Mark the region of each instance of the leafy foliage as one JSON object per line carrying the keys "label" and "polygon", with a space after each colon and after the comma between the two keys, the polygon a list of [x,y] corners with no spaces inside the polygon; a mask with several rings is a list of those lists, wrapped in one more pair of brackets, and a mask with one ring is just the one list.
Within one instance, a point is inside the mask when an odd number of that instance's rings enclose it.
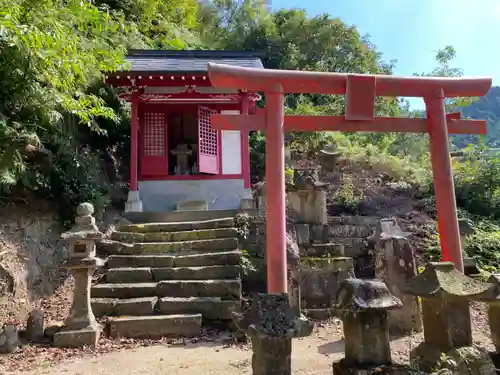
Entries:
{"label": "leafy foliage", "polygon": [[484,153],[484,147],[479,147],[469,146],[465,151],[464,157],[462,161],[456,164],[456,169],[455,181],[457,201],[459,205],[473,214],[487,217],[495,219],[500,219],[500,158],[495,156],[491,157]]}
{"label": "leafy foliage", "polygon": [[169,1],[170,6],[163,1],[128,1],[122,2],[102,1],[0,0],[0,72],[2,79],[0,90],[0,195],[4,198],[25,190],[39,192],[54,198],[60,207],[63,219],[70,219],[73,208],[82,201],[90,200],[99,208],[105,208],[110,182],[98,166],[104,156],[114,153],[119,154],[128,149],[128,108],[119,102],[115,92],[103,86],[102,74],[115,70],[124,64],[124,53],[127,48],[150,47],[182,48],[199,43],[196,15],[198,4],[196,0]]}

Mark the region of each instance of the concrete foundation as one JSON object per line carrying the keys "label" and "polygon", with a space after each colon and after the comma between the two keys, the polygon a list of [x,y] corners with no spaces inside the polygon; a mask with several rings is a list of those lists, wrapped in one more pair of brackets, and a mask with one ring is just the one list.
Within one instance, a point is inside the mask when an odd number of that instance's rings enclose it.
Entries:
{"label": "concrete foundation", "polygon": [[251,189],[245,189],[243,179],[222,179],[216,180],[156,181],[138,181],[138,187],[142,200],[143,212],[159,212],[176,211],[178,202],[191,201],[206,201],[208,204],[208,210],[224,210],[239,209],[240,205],[241,199],[252,199],[252,194]]}

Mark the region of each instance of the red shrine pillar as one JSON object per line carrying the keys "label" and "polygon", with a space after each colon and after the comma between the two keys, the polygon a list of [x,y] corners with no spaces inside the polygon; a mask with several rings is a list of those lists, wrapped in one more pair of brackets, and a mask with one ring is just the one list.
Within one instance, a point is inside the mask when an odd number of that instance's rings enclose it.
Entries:
{"label": "red shrine pillar", "polygon": [[440,232],[440,242],[443,261],[451,261],[459,271],[463,272],[463,261],[461,244],[458,224],[453,174],[449,146],[448,132],[443,90],[438,89],[433,97],[424,99],[426,107],[430,140],[430,149],[436,200],[439,234]]}
{"label": "red shrine pillar", "polygon": [[267,239],[266,244],[267,280],[268,286],[268,293],[287,293],[287,263],[286,244],[285,169],[284,121],[284,94],[281,86],[277,85],[274,92],[265,92],[266,102],[266,205],[267,209],[266,230]]}
{"label": "red shrine pillar", "polygon": [[[244,180],[244,186],[247,190],[251,188],[250,173],[250,159],[249,136],[249,131],[245,129],[241,129],[240,134],[242,141],[242,173]],[[249,95],[246,91],[241,93],[241,115],[249,115],[250,111],[250,106]]]}
{"label": "red shrine pillar", "polygon": [[141,202],[137,185],[138,175],[138,126],[139,118],[138,114],[139,102],[139,93],[135,90],[132,94],[131,103],[131,115],[130,154],[130,184],[127,201],[125,207],[125,212],[142,212],[143,207]]}

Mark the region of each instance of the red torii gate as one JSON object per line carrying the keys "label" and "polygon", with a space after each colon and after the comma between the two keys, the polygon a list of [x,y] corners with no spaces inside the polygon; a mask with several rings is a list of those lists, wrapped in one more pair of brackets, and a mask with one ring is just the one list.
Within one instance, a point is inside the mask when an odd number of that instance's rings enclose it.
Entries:
{"label": "red torii gate", "polygon": [[[266,130],[266,182],[267,236],[266,253],[268,288],[269,293],[287,292],[287,270],[286,257],[284,132],[296,131],[388,132],[430,133],[430,149],[438,215],[438,226],[443,261],[453,261],[456,267],[463,272],[463,263],[448,138],[448,133],[467,134],[486,134],[486,120],[460,120],[460,113],[445,114],[444,98],[484,96],[492,86],[492,78],[397,77],[393,76],[255,69],[210,63],[208,69],[210,81],[214,87],[240,89],[264,92],[266,99],[266,109],[249,115],[246,105],[240,115],[212,115],[212,125],[215,129],[248,131]],[[346,94],[346,116],[284,116],[284,93]],[[398,97],[422,97],[426,103],[427,119],[379,117],[374,117],[375,96]]]}

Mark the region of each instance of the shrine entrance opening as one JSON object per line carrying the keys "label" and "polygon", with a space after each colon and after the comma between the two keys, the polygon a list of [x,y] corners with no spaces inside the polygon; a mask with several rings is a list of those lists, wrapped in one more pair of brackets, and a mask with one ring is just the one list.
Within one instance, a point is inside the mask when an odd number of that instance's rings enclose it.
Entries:
{"label": "shrine entrance opening", "polygon": [[[492,86],[491,78],[398,77],[392,76],[274,70],[265,70],[237,67],[221,64],[209,64],[208,71],[212,85],[218,88],[247,90],[265,93],[266,109],[250,116],[247,111],[239,115],[212,115],[212,126],[216,129],[249,131],[256,130],[266,130],[266,190],[267,234],[266,254],[268,287],[268,293],[287,293],[287,283],[285,204],[285,160],[284,133],[292,131],[392,132],[406,132],[429,133],[431,158],[438,215],[438,226],[443,261],[452,261],[458,270],[463,271],[463,263],[456,207],[448,134],[486,134],[486,121],[460,119],[460,113],[445,114],[444,98],[484,96]],[[342,116],[284,116],[284,97],[286,93],[331,94],[346,94],[346,114]],[[426,102],[427,119],[374,117],[375,96],[396,97],[421,97]]]}

